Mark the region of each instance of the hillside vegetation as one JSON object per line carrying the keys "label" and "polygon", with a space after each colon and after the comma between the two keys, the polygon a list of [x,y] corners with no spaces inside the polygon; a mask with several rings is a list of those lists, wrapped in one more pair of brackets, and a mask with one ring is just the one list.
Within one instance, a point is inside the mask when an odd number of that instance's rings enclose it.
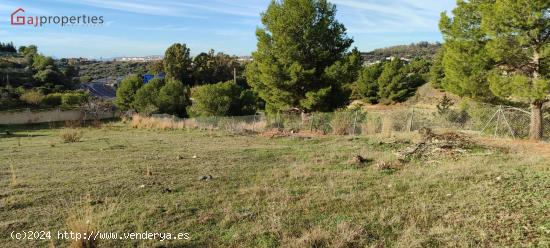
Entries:
{"label": "hillside vegetation", "polygon": [[438,43],[420,42],[418,43],[414,43],[407,45],[400,45],[383,48],[376,49],[372,51],[368,52],[362,54],[363,60],[367,63],[372,63],[385,60],[389,57],[393,57],[409,59],[426,58],[432,59],[441,47],[442,45]]}

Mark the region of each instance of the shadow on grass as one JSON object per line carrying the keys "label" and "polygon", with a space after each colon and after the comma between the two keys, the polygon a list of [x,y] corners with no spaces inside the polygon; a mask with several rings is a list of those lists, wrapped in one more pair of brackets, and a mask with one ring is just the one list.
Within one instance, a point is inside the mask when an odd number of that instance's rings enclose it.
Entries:
{"label": "shadow on grass", "polygon": [[10,130],[9,134],[5,132],[0,134],[0,139],[7,138],[25,138],[42,137],[47,135],[35,134],[29,134],[15,133],[11,131]]}
{"label": "shadow on grass", "polygon": [[[59,121],[61,122],[38,123],[29,124],[7,125],[0,125],[0,135],[6,135],[6,132],[10,132],[13,134],[17,134],[18,132],[29,131],[34,131],[54,129],[63,128],[67,125],[65,121]],[[80,127],[89,127],[95,125],[91,119],[87,121],[80,121]],[[119,121],[119,118],[115,118],[111,119],[104,119],[100,121],[103,124]],[[23,137],[30,137],[28,136],[20,136]]]}

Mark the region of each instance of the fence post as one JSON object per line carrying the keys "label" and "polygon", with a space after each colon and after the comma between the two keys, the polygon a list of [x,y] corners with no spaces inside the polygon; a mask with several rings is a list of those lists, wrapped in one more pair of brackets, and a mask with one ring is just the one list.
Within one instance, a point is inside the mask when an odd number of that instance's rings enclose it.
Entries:
{"label": "fence post", "polygon": [[252,131],[255,132],[256,116],[256,112],[253,117],[253,120]]}
{"label": "fence post", "polygon": [[310,125],[310,132],[314,131],[313,130],[314,113],[312,112],[309,119]]}
{"label": "fence post", "polygon": [[357,128],[357,112],[360,112],[356,110],[355,113],[355,118],[353,120],[353,136],[355,136],[355,131]]}
{"label": "fence post", "polygon": [[413,106],[412,109],[410,121],[408,129],[408,132],[412,132],[412,128],[414,119],[415,109]]}
{"label": "fence post", "polygon": [[501,113],[502,108],[500,104],[497,111],[497,120],[494,133],[494,137],[496,138],[498,134],[498,130],[500,125],[500,121],[502,112]]}

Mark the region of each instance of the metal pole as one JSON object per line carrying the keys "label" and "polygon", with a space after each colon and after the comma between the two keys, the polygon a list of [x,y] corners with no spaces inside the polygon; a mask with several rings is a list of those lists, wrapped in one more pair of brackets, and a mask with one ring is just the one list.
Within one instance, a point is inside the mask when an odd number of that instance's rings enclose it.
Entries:
{"label": "metal pole", "polygon": [[310,118],[309,117],[310,127],[310,132],[313,131],[313,124],[314,118],[314,114],[312,111]]}
{"label": "metal pole", "polygon": [[515,134],[505,115],[504,116],[504,112],[502,112],[502,115],[506,125],[507,125],[510,132],[513,138],[514,140],[515,138]]}
{"label": "metal pole", "polygon": [[491,118],[486,124],[485,126],[481,131],[482,134],[490,124],[495,117],[498,113],[498,109]]}
{"label": "metal pole", "polygon": [[253,118],[253,122],[252,131],[255,132],[256,117],[256,114],[254,114]]}
{"label": "metal pole", "polygon": [[500,122],[501,114],[502,107],[500,105],[499,108],[497,111],[498,115],[497,116],[497,120],[494,133],[494,136],[496,139],[497,135],[497,134]]}
{"label": "metal pole", "polygon": [[355,129],[357,128],[356,124],[357,126],[357,112],[359,111],[355,111],[355,118],[353,120],[353,136],[355,136]]}
{"label": "metal pole", "polygon": [[409,125],[408,132],[411,132],[412,131],[413,121],[414,117],[415,109],[416,108],[412,107],[411,117]]}

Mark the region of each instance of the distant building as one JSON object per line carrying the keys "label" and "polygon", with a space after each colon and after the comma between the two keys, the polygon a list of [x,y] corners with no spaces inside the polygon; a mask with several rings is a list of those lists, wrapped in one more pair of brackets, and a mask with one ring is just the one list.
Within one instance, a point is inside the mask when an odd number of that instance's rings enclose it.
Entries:
{"label": "distant building", "polygon": [[118,57],[113,59],[114,61],[125,62],[146,62],[155,61],[159,61],[163,59],[163,56],[158,55],[154,55],[154,56],[133,57]]}
{"label": "distant building", "polygon": [[164,79],[165,76],[164,73],[162,73],[155,75],[151,74],[147,74],[143,75],[143,82],[146,84],[150,81],[155,78]]}
{"label": "distant building", "polygon": [[252,56],[239,56],[241,57],[237,57],[237,61],[240,63],[244,63],[253,61],[253,60]]}

